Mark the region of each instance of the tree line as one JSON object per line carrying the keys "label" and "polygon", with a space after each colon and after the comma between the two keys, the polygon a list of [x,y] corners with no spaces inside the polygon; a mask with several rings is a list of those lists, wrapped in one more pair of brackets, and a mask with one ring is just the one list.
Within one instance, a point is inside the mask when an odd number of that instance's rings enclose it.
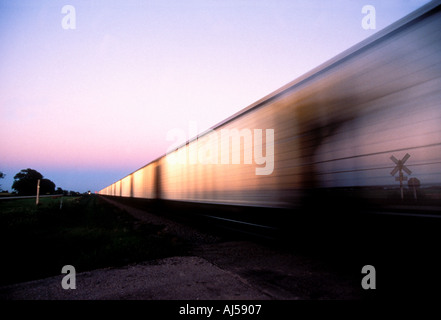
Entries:
{"label": "tree line", "polygon": [[[55,183],[48,179],[44,178],[42,174],[37,171],[33,169],[27,168],[29,169],[23,169],[14,176],[14,180],[12,188],[19,196],[32,196],[37,194],[37,188],[38,180],[40,180],[40,195],[51,194],[75,195],[79,195],[81,193],[77,192],[64,190],[60,188],[55,189],[56,187]],[[5,177],[4,173],[0,172],[0,179]]]}

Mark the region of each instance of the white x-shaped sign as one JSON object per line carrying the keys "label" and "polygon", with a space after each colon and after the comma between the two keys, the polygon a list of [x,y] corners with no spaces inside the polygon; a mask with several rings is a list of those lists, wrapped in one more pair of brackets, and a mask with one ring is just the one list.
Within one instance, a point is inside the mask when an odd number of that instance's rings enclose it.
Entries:
{"label": "white x-shaped sign", "polygon": [[390,174],[393,176],[399,171],[403,170],[405,172],[409,175],[412,173],[404,164],[409,158],[410,156],[407,152],[406,154],[402,160],[398,160],[393,156],[390,157],[390,158],[396,165],[396,167],[392,170]]}

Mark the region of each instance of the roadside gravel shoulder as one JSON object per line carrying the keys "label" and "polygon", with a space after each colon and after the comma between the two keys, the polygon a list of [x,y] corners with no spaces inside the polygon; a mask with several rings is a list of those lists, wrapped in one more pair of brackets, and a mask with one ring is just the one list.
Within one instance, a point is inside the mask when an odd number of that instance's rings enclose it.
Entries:
{"label": "roadside gravel shoulder", "polygon": [[0,299],[5,300],[221,300],[228,299],[255,300],[269,299],[269,296],[250,285],[240,277],[213,265],[206,260],[199,257],[189,256],[191,257],[173,257],[150,262],[127,266],[122,268],[102,269],[76,274],[76,289],[63,289],[61,285],[63,275],[48,278],[9,286],[0,288]]}

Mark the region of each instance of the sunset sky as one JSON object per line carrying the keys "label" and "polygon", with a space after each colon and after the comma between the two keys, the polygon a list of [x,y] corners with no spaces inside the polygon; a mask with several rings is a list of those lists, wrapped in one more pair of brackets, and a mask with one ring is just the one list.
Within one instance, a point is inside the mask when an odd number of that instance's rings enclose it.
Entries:
{"label": "sunset sky", "polygon": [[[175,128],[187,130],[190,123],[197,123],[199,131],[205,130],[413,11],[429,1],[425,0],[383,0],[297,1],[291,0],[265,1],[261,0],[125,1],[0,1],[0,171],[7,175],[0,180],[1,188],[10,192],[14,174],[27,167],[34,169],[63,189],[85,192],[99,190],[165,153],[170,144],[166,139],[167,132]],[[376,8],[376,30],[366,30],[362,26],[362,7],[368,4]],[[66,15],[61,9],[70,4],[75,10],[75,29],[64,29],[62,22]]]}

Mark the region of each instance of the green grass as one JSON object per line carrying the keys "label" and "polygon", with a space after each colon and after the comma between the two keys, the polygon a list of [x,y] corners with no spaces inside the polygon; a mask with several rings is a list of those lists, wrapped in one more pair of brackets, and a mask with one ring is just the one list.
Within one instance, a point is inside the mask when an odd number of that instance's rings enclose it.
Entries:
{"label": "green grass", "polygon": [[120,266],[132,263],[185,253],[184,243],[162,232],[163,227],[139,223],[127,213],[114,207],[95,196],[84,196],[82,197],[63,197],[63,204],[60,210],[60,199],[42,198],[39,206],[35,206],[35,199],[7,200],[0,202],[0,252],[1,256],[0,279],[0,285],[22,282],[61,274],[62,267],[69,264],[74,266],[78,272],[113,266]]}

